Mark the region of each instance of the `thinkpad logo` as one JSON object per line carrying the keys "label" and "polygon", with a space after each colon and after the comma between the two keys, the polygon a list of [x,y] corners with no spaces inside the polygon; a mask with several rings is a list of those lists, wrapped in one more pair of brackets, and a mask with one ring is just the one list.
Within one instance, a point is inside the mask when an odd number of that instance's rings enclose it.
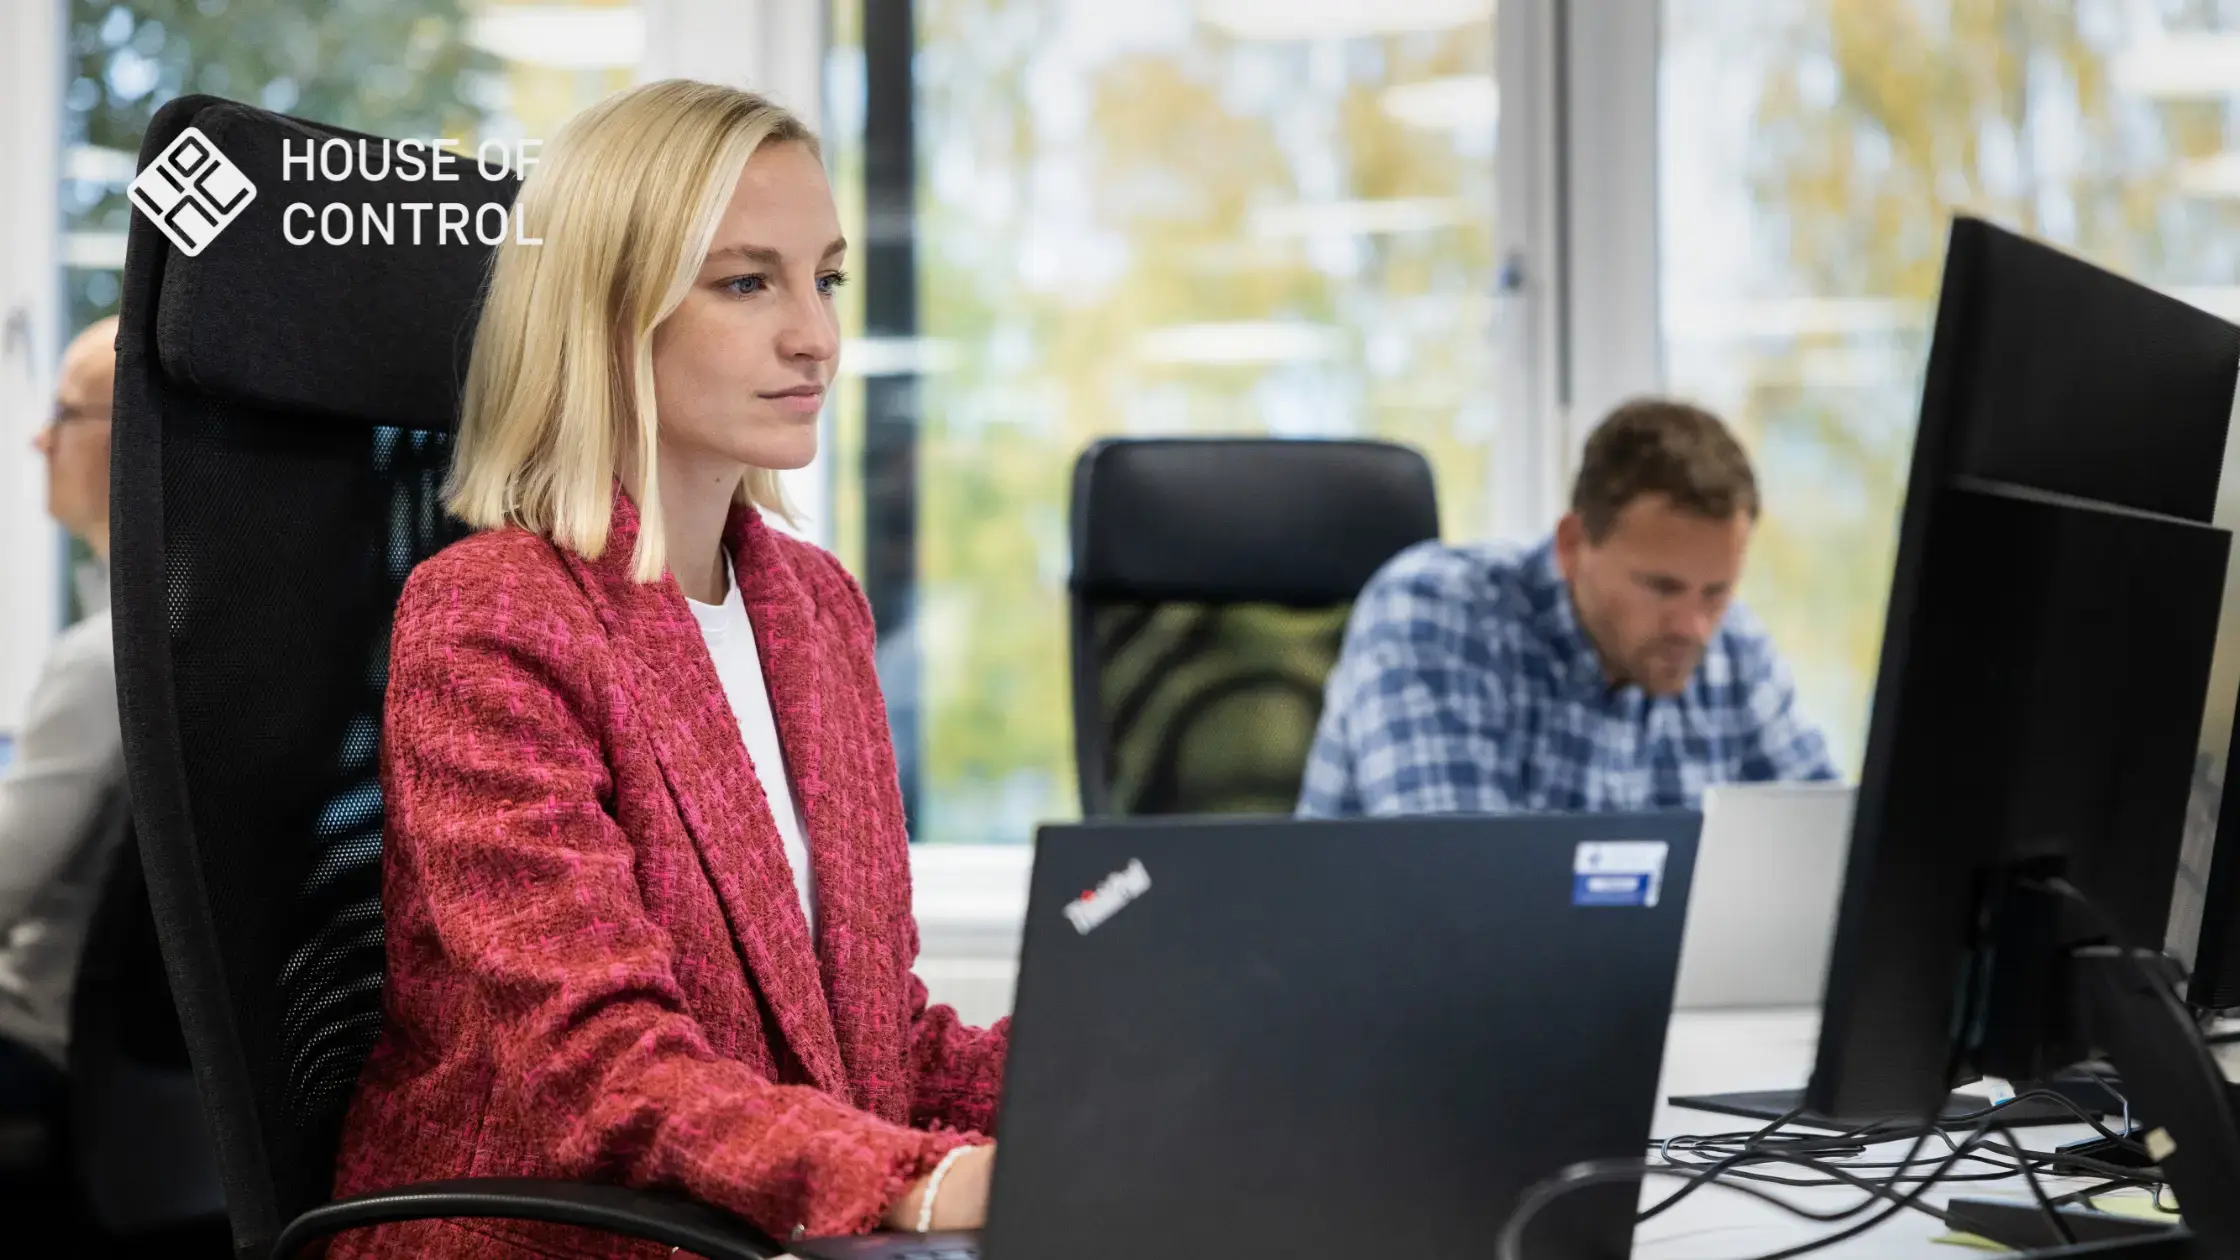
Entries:
{"label": "thinkpad logo", "polygon": [[223,155],[199,128],[187,127],[129,184],[129,197],[182,253],[194,257],[241,214],[257,192],[242,170]]}
{"label": "thinkpad logo", "polygon": [[1108,920],[1150,889],[1152,881],[1140,859],[1132,860],[1125,869],[1108,875],[1095,889],[1084,891],[1079,899],[1067,905],[1063,911],[1080,935],[1086,935]]}

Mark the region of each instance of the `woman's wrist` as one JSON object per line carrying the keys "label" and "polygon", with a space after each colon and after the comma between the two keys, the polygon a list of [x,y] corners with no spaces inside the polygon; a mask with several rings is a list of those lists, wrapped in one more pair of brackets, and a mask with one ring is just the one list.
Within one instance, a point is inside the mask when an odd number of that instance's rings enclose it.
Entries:
{"label": "woman's wrist", "polygon": [[975,1148],[968,1146],[959,1146],[946,1153],[925,1180],[923,1193],[914,1218],[915,1232],[926,1233],[931,1231],[941,1186],[957,1163]]}
{"label": "woman's wrist", "polygon": [[969,1162],[975,1152],[983,1152],[984,1144],[956,1146],[945,1153],[925,1175],[914,1181],[903,1195],[890,1206],[883,1220],[884,1227],[891,1230],[925,1232],[942,1227],[941,1221],[953,1218],[955,1214],[941,1212],[943,1186],[955,1187],[959,1173],[959,1165]]}

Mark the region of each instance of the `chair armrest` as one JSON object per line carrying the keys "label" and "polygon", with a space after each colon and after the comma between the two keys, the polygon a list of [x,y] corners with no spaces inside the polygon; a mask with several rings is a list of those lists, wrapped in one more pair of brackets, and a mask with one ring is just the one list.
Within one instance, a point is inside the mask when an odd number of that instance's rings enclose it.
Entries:
{"label": "chair armrest", "polygon": [[272,1249],[273,1260],[292,1260],[304,1246],[345,1230],[388,1223],[449,1218],[507,1219],[586,1227],[669,1246],[712,1260],[770,1260],[787,1250],[735,1215],[695,1201],[610,1185],[552,1179],[485,1178],[426,1182],[336,1200],[302,1214],[286,1226]]}

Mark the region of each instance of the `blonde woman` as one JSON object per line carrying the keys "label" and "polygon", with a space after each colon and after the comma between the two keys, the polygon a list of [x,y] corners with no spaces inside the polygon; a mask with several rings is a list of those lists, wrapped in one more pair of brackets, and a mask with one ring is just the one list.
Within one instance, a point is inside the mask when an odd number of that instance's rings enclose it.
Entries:
{"label": "blonde woman", "polygon": [[[572,120],[519,194],[533,244],[499,250],[466,384],[449,503],[477,532],[417,568],[397,607],[385,728],[387,977],[386,1020],[345,1122],[337,1193],[460,1176],[551,1176],[670,1190],[734,1211],[780,1239],[894,1228],[976,1228],[984,1217],[1005,1032],[967,1030],[915,980],[907,839],[865,598],[832,556],[766,525],[760,509],[784,512],[775,471],[808,463],[839,348],[833,300],[845,248],[814,136],[759,96],[672,80],[621,93]],[[463,1220],[379,1227],[338,1238],[334,1258],[636,1256],[646,1245],[563,1227]]]}

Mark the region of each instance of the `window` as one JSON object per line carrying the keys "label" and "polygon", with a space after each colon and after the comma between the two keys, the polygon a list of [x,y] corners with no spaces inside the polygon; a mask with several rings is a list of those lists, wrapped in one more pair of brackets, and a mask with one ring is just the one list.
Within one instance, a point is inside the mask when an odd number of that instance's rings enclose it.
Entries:
{"label": "window", "polygon": [[[67,37],[69,62],[63,93],[62,228],[63,336],[116,311],[131,209],[124,192],[135,172],[142,134],[158,108],[180,94],[205,93],[380,136],[458,138],[466,155],[483,139],[547,138],[574,111],[632,82],[645,36],[637,5],[600,0],[530,6],[495,0],[405,0],[384,4],[266,5],[237,0],[139,0],[131,4],[70,0]],[[66,622],[83,614],[83,598],[71,583],[63,604]],[[69,568],[82,571],[85,549],[73,541]]]}
{"label": "window", "polygon": [[969,843],[1028,841],[1037,822],[1075,814],[1065,617],[1068,482],[1076,452],[1103,434],[1238,433],[1383,436],[1420,446],[1434,463],[1448,533],[1482,535],[1491,519],[1501,367],[1495,354],[1497,93],[1492,0],[1136,0],[843,0],[834,9],[825,124],[857,258],[837,424],[834,544],[865,584],[881,626],[882,668],[917,839]]}
{"label": "window", "polygon": [[[1797,670],[1803,699],[1853,767],[1862,750],[1922,371],[1950,214],[1969,211],[2076,250],[2091,260],[2228,315],[2240,313],[2240,288],[2231,287],[2240,255],[2240,7],[2221,3],[2140,5],[2103,0],[1820,0],[1776,7],[1744,0],[1664,0],[1660,125],[1661,272],[1664,345],[1669,385],[1719,408],[1742,429],[1759,465],[1768,510],[1745,589]],[[2221,652],[2217,690],[2229,698],[2240,675],[2240,653]],[[2230,715],[2204,738],[2221,761]]]}
{"label": "window", "polygon": [[139,0],[131,4],[71,0],[68,36],[70,71],[64,87],[63,252],[70,329],[114,312],[130,210],[123,191],[134,173],[141,136],[156,110],[179,94],[208,93],[346,128],[395,137],[455,137],[468,154],[481,138],[546,138],[573,111],[632,82],[645,32],[636,5],[595,0],[530,6],[494,0],[403,0],[383,4],[269,5],[237,0]]}

